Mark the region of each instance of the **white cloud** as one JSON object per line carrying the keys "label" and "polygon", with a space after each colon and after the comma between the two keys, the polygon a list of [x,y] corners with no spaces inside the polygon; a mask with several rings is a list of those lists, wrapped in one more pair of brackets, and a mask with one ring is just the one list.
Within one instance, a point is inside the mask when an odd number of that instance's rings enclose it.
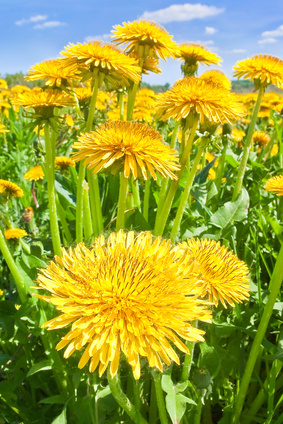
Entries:
{"label": "white cloud", "polygon": [[38,24],[33,27],[35,29],[42,29],[51,28],[55,27],[62,26],[66,25],[66,23],[58,21],[47,21],[42,24]]}
{"label": "white cloud", "polygon": [[218,30],[212,27],[206,27],[205,30],[205,34],[207,35],[211,35],[215,34]]}
{"label": "white cloud", "polygon": [[16,25],[20,26],[25,24],[37,22],[42,21],[47,19],[47,16],[45,15],[35,15],[37,16],[33,16],[28,19],[23,19],[15,22]]}
{"label": "white cloud", "polygon": [[219,8],[212,6],[203,5],[199,3],[195,4],[186,3],[181,5],[175,4],[163,9],[158,9],[160,10],[150,12],[146,11],[141,15],[139,19],[150,20],[163,24],[171,22],[189,21],[195,19],[200,19],[208,17],[217,15],[224,12],[225,8]]}
{"label": "white cloud", "polygon": [[283,36],[283,24],[276,29],[272,31],[266,31],[261,34],[262,37],[271,39],[272,38],[279,37]]}
{"label": "white cloud", "polygon": [[85,37],[85,41],[89,42],[90,41],[110,41],[111,33],[107,34],[103,34],[101,35],[89,36]]}
{"label": "white cloud", "polygon": [[244,49],[238,48],[240,49],[233,49],[228,52],[229,53],[244,53],[248,50]]}
{"label": "white cloud", "polygon": [[274,38],[270,37],[271,38],[265,38],[261,40],[258,41],[258,44],[262,45],[263,44],[269,44],[277,42],[278,41]]}

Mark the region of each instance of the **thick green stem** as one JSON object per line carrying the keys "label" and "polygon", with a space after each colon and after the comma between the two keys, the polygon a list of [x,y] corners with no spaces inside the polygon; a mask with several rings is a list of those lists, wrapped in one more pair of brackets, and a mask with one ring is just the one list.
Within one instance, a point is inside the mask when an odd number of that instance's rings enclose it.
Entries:
{"label": "thick green stem", "polygon": [[65,212],[60,202],[58,195],[56,193],[56,205],[58,213],[58,216],[61,223],[66,241],[69,244],[71,244],[73,240],[69,229],[69,226],[66,220],[65,216]]}
{"label": "thick green stem", "polygon": [[92,216],[93,218],[95,213],[95,219],[96,223],[93,222],[94,228],[96,228],[98,233],[98,235],[103,231],[104,227],[102,211],[100,193],[99,186],[98,175],[94,174],[91,170],[88,170],[88,174],[89,191],[90,199],[92,207]]}
{"label": "thick green stem", "polygon": [[264,87],[261,85],[259,89],[257,100],[254,109],[252,117],[247,136],[244,148],[243,154],[234,189],[232,199],[232,201],[235,201],[240,193],[241,192],[243,180],[248,159],[250,149],[252,141],[252,137],[254,130],[261,102],[264,92]]}
{"label": "thick green stem", "polygon": [[93,124],[94,113],[95,109],[98,91],[100,83],[100,80],[98,76],[97,76],[94,81],[94,87],[91,99],[88,115],[86,125],[86,130],[84,131],[88,132],[92,130]]}
{"label": "thick green stem", "polygon": [[149,179],[145,181],[144,197],[143,208],[143,215],[146,221],[148,221],[149,202],[150,193],[150,190],[151,180]]}
{"label": "thick green stem", "polygon": [[139,183],[137,179],[135,181],[132,177],[131,179],[131,186],[134,200],[134,204],[136,208],[138,208],[140,211],[141,205],[139,189]]}
{"label": "thick green stem", "polygon": [[258,329],[254,340],[251,349],[246,366],[242,379],[239,390],[236,400],[234,414],[234,419],[233,423],[238,424],[240,416],[243,406],[245,398],[248,388],[261,343],[263,339],[270,319],[272,315],[274,304],[282,284],[283,276],[283,243],[280,249],[272,276],[269,288],[270,288],[270,293],[262,315]]}
{"label": "thick green stem", "polygon": [[121,171],[120,176],[120,188],[119,193],[118,208],[116,224],[116,231],[118,231],[122,228],[124,228],[125,219],[126,201],[127,194],[128,180]]}
{"label": "thick green stem", "polygon": [[186,345],[190,350],[190,354],[186,354],[185,357],[183,366],[182,370],[181,381],[186,381],[189,379],[191,367],[192,365],[195,343],[193,342],[186,341]]}
{"label": "thick green stem", "polygon": [[177,212],[173,225],[171,232],[171,239],[172,243],[174,243],[180,228],[181,220],[182,220],[186,205],[195,176],[197,171],[197,168],[200,162],[201,158],[206,146],[206,143],[199,147],[198,151],[196,156],[187,181],[185,186]]}
{"label": "thick green stem", "polygon": [[107,374],[108,382],[111,392],[113,396],[117,402],[121,407],[136,424],[148,424],[147,422],[136,409],[135,407],[130,401],[122,390],[120,380],[117,374],[112,378],[110,374],[110,367],[108,367],[107,370]]}
{"label": "thick green stem", "polygon": [[77,191],[76,212],[76,242],[79,243],[83,240],[83,197],[84,195],[83,184],[85,176],[85,167],[82,162],[80,162],[79,167],[78,179],[77,186]]}
{"label": "thick green stem", "polygon": [[220,192],[222,181],[222,180],[224,173],[226,156],[226,152],[228,147],[228,141],[227,136],[224,135],[222,139],[223,145],[223,149],[220,157],[219,162],[217,169],[217,171],[216,182],[215,182],[218,192],[218,200],[220,196]]}
{"label": "thick green stem", "polygon": [[55,184],[55,169],[54,165],[55,151],[55,137],[50,137],[50,126],[47,122],[44,127],[45,142],[46,158],[46,165],[45,167],[47,183],[48,191],[49,215],[50,217],[50,228],[51,234],[54,253],[58,256],[61,256],[61,251],[60,246],[61,246],[59,229],[57,217],[56,201]]}
{"label": "thick green stem", "polygon": [[119,91],[117,96],[118,96],[119,109],[120,113],[120,120],[123,121],[124,119],[124,93],[121,91]]}
{"label": "thick green stem", "polygon": [[133,110],[134,112],[134,106],[136,95],[139,85],[139,83],[133,83],[133,85],[129,90],[128,96],[127,111],[127,119],[128,121],[132,120]]}
{"label": "thick green stem", "polygon": [[88,185],[86,181],[83,182],[84,188],[84,196],[83,200],[84,204],[84,231],[85,239],[89,239],[92,237],[93,233],[93,229],[91,215],[90,211],[89,196],[89,189]]}
{"label": "thick green stem", "polygon": [[21,274],[15,262],[7,245],[6,241],[2,232],[0,228],[0,250],[7,264],[14,279],[18,293],[20,298],[23,303],[27,300],[27,295],[29,291]]}
{"label": "thick green stem", "polygon": [[156,399],[159,413],[159,417],[161,424],[169,424],[164,398],[164,391],[163,393],[161,382],[162,376],[160,372],[156,370],[153,370],[152,372],[154,383],[156,395]]}

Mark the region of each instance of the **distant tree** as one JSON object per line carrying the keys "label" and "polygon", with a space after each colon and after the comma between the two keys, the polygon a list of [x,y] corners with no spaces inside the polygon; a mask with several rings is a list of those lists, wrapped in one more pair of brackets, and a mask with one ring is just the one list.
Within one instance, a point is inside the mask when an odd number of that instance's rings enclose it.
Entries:
{"label": "distant tree", "polygon": [[170,88],[170,84],[168,83],[163,84],[165,85],[153,85],[143,82],[141,84],[141,88],[147,88],[152,90],[156,93],[162,93],[166,91]]}
{"label": "distant tree", "polygon": [[4,79],[5,79],[7,83],[9,88],[11,88],[16,85],[25,85],[31,88],[37,86],[42,86],[44,85],[42,81],[27,81],[23,78],[26,76],[22,72],[18,72],[13,74],[8,73],[3,76],[0,77]]}

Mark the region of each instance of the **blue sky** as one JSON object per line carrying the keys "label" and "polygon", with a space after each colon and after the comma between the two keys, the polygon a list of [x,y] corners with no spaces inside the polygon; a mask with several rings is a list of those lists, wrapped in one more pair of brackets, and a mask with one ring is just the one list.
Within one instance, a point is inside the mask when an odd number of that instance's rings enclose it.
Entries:
{"label": "blue sky", "polygon": [[[114,25],[143,18],[156,21],[164,27],[177,43],[188,42],[198,42],[206,46],[209,50],[218,54],[223,60],[221,67],[213,66],[232,78],[232,68],[236,62],[261,53],[277,56],[283,59],[283,0],[214,0],[192,1],[188,2],[179,0],[145,0],[141,1],[125,0],[0,0],[1,23],[0,30],[0,75],[21,71],[26,73],[31,66],[44,60],[59,57],[60,53],[69,42],[76,43],[94,39],[108,41]],[[154,84],[174,83],[181,75],[179,61],[170,59],[166,62],[161,61],[162,74],[153,74],[144,77],[144,81]],[[199,75],[203,72],[204,68],[200,68]]]}

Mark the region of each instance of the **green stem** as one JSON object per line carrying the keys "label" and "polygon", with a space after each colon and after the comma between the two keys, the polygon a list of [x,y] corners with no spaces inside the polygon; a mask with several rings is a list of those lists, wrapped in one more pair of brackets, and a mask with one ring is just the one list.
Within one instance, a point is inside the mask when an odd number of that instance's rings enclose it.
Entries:
{"label": "green stem", "polygon": [[235,201],[240,193],[242,186],[243,180],[248,159],[250,149],[252,141],[252,137],[254,130],[260,106],[261,101],[264,93],[264,87],[261,85],[259,89],[257,100],[254,109],[252,117],[247,136],[244,148],[243,154],[234,189],[232,199],[232,201]]}
{"label": "green stem", "polygon": [[77,191],[76,212],[76,242],[79,243],[83,240],[83,194],[84,196],[83,184],[85,176],[85,167],[82,162],[80,162],[79,167],[78,179],[77,186]]}
{"label": "green stem", "polygon": [[145,181],[144,197],[143,208],[143,215],[146,221],[148,221],[149,202],[150,192],[151,180],[149,179]]}
{"label": "green stem", "polygon": [[122,390],[120,380],[117,374],[112,378],[110,374],[110,367],[108,366],[107,370],[107,374],[108,382],[111,392],[113,396],[117,402],[121,407],[136,424],[148,424],[146,420],[139,414],[135,407],[130,401]]}
{"label": "green stem", "polygon": [[196,156],[187,181],[185,186],[177,212],[173,225],[171,232],[171,240],[173,244],[175,241],[180,228],[181,220],[182,220],[186,205],[195,176],[197,171],[197,168],[199,164],[207,143],[205,142],[204,144],[199,147],[198,151]]}
{"label": "green stem", "polygon": [[19,296],[23,304],[27,299],[27,295],[29,291],[28,288],[25,283],[24,279],[19,270],[11,254],[1,229],[0,230],[0,250],[7,264],[14,279]]}
{"label": "green stem", "polygon": [[100,83],[100,78],[97,76],[94,81],[94,87],[91,99],[88,115],[87,119],[85,132],[88,132],[92,130],[93,125],[93,121],[96,103],[98,91]]}
{"label": "green stem", "polygon": [[269,289],[270,289],[270,293],[262,315],[258,329],[254,340],[251,349],[246,366],[242,379],[239,390],[236,400],[234,414],[234,419],[233,423],[238,424],[240,416],[243,406],[250,381],[261,343],[263,339],[270,319],[272,315],[274,304],[281,286],[283,278],[283,243],[277,258],[277,259],[273,273],[271,279]]}
{"label": "green stem", "polygon": [[161,384],[161,380],[162,376],[160,372],[156,370],[152,370],[152,372],[154,383],[156,395],[156,399],[159,413],[159,417],[161,424],[169,424],[166,408],[165,406],[164,395]]}
{"label": "green stem", "polygon": [[226,154],[228,146],[228,141],[227,136],[224,135],[222,138],[223,148],[219,161],[219,163],[217,169],[217,173],[216,182],[215,182],[218,192],[218,200],[220,197],[220,192],[221,188],[222,180],[224,173],[225,166]]}
{"label": "green stem", "polygon": [[72,237],[69,228],[69,226],[66,220],[65,216],[65,212],[62,206],[61,205],[58,195],[56,193],[56,205],[58,213],[58,216],[61,223],[66,241],[69,245],[72,243]]}
{"label": "green stem", "polygon": [[124,228],[125,219],[126,201],[127,192],[128,180],[121,171],[120,176],[120,188],[119,193],[118,208],[116,224],[116,231],[118,231],[122,228]]}
{"label": "green stem", "polygon": [[[102,211],[100,194],[99,185],[98,175],[94,174],[91,170],[88,170],[88,181],[90,190],[89,194],[90,192],[91,205],[94,205],[95,217],[96,222],[95,227],[97,228],[98,234],[98,235],[103,231],[104,227]],[[92,218],[93,216],[93,211],[92,213]]]}
{"label": "green stem", "polygon": [[49,212],[50,220],[50,228],[51,234],[54,253],[58,256],[61,256],[61,251],[60,246],[61,246],[59,229],[57,215],[56,203],[55,182],[55,170],[54,166],[55,150],[55,137],[50,138],[50,124],[46,123],[44,127],[45,142],[46,158],[46,167],[45,165],[48,193]]}
{"label": "green stem", "polygon": [[89,239],[92,237],[93,233],[93,229],[91,216],[89,200],[89,189],[88,185],[86,181],[83,182],[84,188],[84,196],[83,200],[84,204],[84,231],[85,239]]}
{"label": "green stem", "polygon": [[151,381],[151,388],[150,399],[149,420],[149,424],[155,424],[158,418],[158,413],[156,397],[156,393],[154,383],[155,382]]}
{"label": "green stem", "polygon": [[120,113],[120,120],[123,121],[124,119],[124,93],[121,91],[119,91],[117,96],[118,96],[119,109]]}
{"label": "green stem", "polygon": [[183,366],[182,371],[181,377],[181,381],[185,381],[189,380],[190,372],[192,364],[194,351],[195,345],[195,343],[193,342],[186,341],[186,345],[190,350],[190,354],[186,354],[185,357]]}
{"label": "green stem", "polygon": [[128,121],[132,120],[133,110],[134,112],[134,106],[136,95],[139,85],[139,83],[133,83],[132,88],[130,88],[128,94],[127,113],[127,119]]}
{"label": "green stem", "polygon": [[137,178],[135,181],[132,176],[131,181],[131,186],[134,200],[134,204],[136,208],[140,210],[141,206],[140,197],[139,188],[139,184]]}

